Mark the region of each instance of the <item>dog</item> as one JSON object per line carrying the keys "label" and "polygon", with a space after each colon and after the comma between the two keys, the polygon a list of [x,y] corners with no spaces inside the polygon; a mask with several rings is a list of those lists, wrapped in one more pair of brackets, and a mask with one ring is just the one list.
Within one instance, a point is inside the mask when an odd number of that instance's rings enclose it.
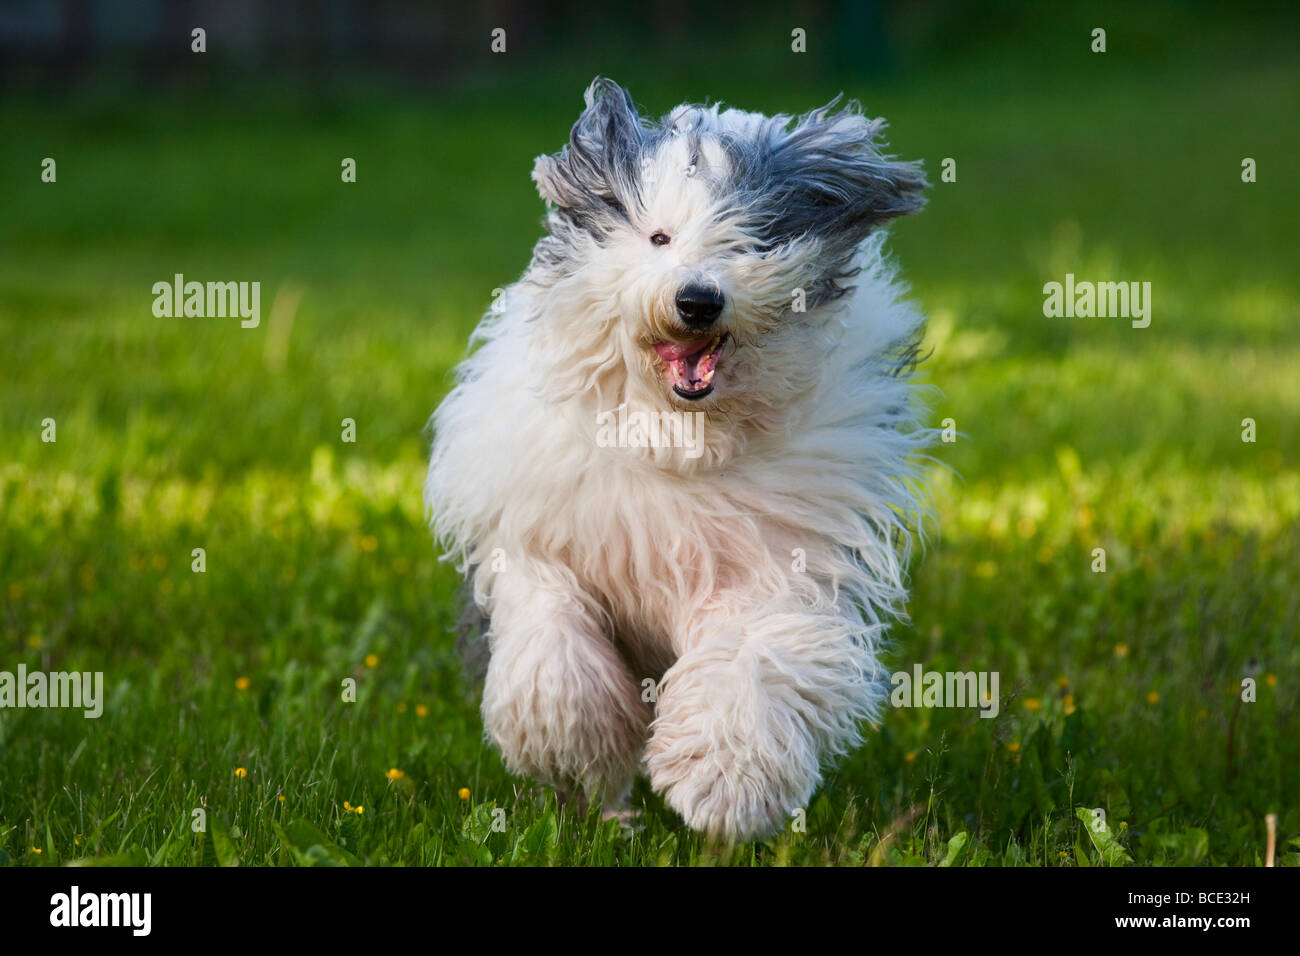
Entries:
{"label": "dog", "polygon": [[884,125],[842,98],[797,117],[684,104],[657,122],[642,118],[626,90],[597,77],[564,149],[536,159],[532,177],[546,206],[544,229],[525,274],[500,296],[475,333],[453,388],[431,419],[434,436],[425,494],[436,538],[463,574],[485,622],[489,653],[481,709],[485,730],[511,770],[617,809],[640,773],[689,826],[720,842],[770,836],[808,803],[829,763],[860,743],[862,724],[878,715],[888,678],[879,660],[889,622],[905,614],[908,558],[928,510],[922,468],[935,431],[925,426],[915,371],[924,321],[882,251],[884,224],[923,207],[923,165],[886,156],[878,139]]}

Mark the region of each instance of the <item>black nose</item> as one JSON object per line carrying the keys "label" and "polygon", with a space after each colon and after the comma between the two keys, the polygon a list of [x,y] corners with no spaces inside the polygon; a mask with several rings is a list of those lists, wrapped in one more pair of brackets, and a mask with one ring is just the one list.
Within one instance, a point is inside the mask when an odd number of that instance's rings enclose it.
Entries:
{"label": "black nose", "polygon": [[704,329],[716,321],[723,309],[725,300],[719,289],[701,285],[686,285],[678,293],[674,302],[684,324],[693,329]]}

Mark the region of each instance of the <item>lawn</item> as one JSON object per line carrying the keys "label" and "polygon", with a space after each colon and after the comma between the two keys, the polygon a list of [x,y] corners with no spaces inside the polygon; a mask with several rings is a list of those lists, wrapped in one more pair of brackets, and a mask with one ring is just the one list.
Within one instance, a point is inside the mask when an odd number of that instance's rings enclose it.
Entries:
{"label": "lawn", "polygon": [[[540,230],[530,159],[561,145],[591,74],[608,71],[654,113],[705,95],[765,111],[809,108],[840,89],[816,72],[776,77],[770,69],[679,76],[589,50],[559,73],[425,93],[364,87],[320,102],[291,94],[81,92],[58,101],[11,90],[1,102],[0,218],[0,669],[103,671],[103,717],[67,710],[0,710],[0,863],[369,864],[1260,864],[1268,812],[1278,814],[1280,862],[1300,865],[1297,608],[1300,600],[1300,275],[1295,269],[1300,82],[1294,59],[1224,44],[1128,56],[1114,27],[1109,62],[1076,42],[1016,63],[990,50],[850,84],[847,91],[890,120],[895,152],[925,159],[934,183],[925,212],[895,227],[890,246],[928,315],[933,422],[952,417],[960,437],[938,449],[936,530],[915,566],[911,624],[896,629],[891,668],[1000,672],[1000,716],[955,709],[892,709],[860,750],[834,767],[799,828],[735,849],[707,845],[639,784],[635,826],[575,815],[536,782],[511,778],[482,734],[475,693],[454,652],[457,578],[433,550],[420,500],[429,418],[492,291],[517,277]],[[196,280],[261,280],[262,325],[244,330],[236,319],[155,318],[151,286],[177,273]],[[1042,285],[1065,277],[1152,282],[1153,320],[1045,318]],[[1242,157],[1258,160],[1258,183],[1241,182]],[[342,157],[357,159],[357,183],[340,182]],[[957,159],[957,182],[938,182],[943,158]],[[44,156],[57,159],[57,183],[39,181]]]}

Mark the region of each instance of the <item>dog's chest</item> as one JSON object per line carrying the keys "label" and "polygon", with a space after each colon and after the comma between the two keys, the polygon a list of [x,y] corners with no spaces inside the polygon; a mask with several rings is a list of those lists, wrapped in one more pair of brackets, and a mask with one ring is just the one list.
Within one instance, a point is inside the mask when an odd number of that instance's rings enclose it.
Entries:
{"label": "dog's chest", "polygon": [[563,508],[551,513],[552,533],[561,529],[567,538],[559,555],[587,592],[603,606],[616,623],[616,639],[650,664],[671,664],[693,624],[723,595],[743,594],[758,598],[759,592],[780,587],[786,562],[779,560],[778,551],[788,534],[765,516],[739,506],[715,481],[682,479],[678,476],[611,469],[572,488]]}

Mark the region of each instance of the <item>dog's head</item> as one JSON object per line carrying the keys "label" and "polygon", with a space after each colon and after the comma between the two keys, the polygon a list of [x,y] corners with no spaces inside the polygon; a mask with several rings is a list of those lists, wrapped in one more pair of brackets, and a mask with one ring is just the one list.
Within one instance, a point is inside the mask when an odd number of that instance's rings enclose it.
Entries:
{"label": "dog's head", "polygon": [[656,123],[641,118],[626,90],[599,78],[586,91],[586,106],[562,151],[537,158],[533,177],[550,210],[528,279],[545,302],[549,382],[569,394],[595,391],[606,404],[629,401],[667,408],[725,410],[782,406],[816,383],[826,347],[820,332],[854,273],[855,252],[870,233],[895,217],[919,210],[925,180],[919,164],[892,161],[876,139],[884,123],[864,117],[856,103],[833,102],[796,118],[684,104]]}

